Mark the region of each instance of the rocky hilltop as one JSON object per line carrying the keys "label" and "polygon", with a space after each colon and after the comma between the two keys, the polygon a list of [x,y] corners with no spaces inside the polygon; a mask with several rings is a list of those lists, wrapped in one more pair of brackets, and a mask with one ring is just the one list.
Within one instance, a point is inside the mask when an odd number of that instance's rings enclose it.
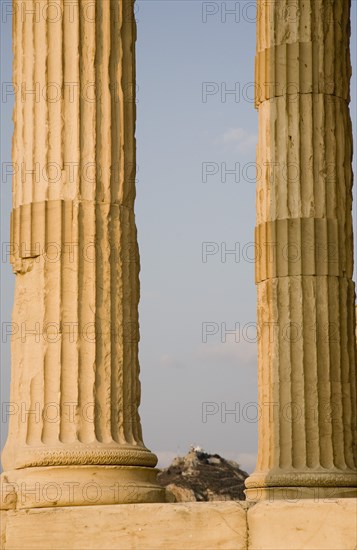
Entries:
{"label": "rocky hilltop", "polygon": [[244,480],[249,476],[246,472],[240,469],[239,464],[231,460],[227,460],[216,454],[210,454],[198,447],[192,447],[186,456],[175,458],[172,463],[168,468],[162,470],[158,476],[159,483],[167,489],[169,498],[178,502],[203,501],[244,500]]}

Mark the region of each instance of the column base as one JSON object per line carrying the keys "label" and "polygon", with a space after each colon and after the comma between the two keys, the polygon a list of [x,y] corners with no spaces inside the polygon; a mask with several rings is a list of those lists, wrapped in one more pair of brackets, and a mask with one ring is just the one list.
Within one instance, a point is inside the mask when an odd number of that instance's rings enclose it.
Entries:
{"label": "column base", "polygon": [[0,477],[0,509],[18,509],[97,505],[152,503],[165,502],[165,489],[158,485],[156,481],[158,470],[153,468],[133,466],[50,466],[42,468],[27,468],[3,472]]}
{"label": "column base", "polygon": [[345,472],[336,470],[320,470],[313,471],[271,471],[267,473],[257,472],[253,473],[245,482],[245,493],[247,500],[252,501],[266,500],[273,501],[278,500],[297,501],[301,499],[312,499],[315,501],[328,499],[357,498],[357,473],[351,470]]}
{"label": "column base", "polygon": [[296,502],[303,499],[309,499],[315,502],[321,501],[334,501],[343,498],[357,498],[357,489],[352,487],[268,487],[261,487],[263,488],[247,489],[245,490],[246,500],[250,502],[255,502],[265,500],[272,502],[279,501]]}

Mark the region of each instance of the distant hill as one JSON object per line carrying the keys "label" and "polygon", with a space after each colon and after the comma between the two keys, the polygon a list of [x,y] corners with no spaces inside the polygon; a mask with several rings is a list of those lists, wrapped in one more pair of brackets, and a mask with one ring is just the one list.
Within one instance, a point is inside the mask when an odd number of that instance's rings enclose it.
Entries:
{"label": "distant hill", "polygon": [[239,464],[231,460],[226,460],[217,454],[210,454],[197,447],[191,449],[185,457],[176,457],[168,468],[161,470],[158,476],[158,482],[168,490],[170,499],[180,502],[203,501],[245,500],[244,489],[244,480],[249,476],[246,472],[240,469]]}

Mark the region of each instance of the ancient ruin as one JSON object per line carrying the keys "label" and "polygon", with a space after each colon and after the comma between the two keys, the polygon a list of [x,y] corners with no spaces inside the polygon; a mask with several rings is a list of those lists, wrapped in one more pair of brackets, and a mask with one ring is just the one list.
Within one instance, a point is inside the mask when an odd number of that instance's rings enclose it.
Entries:
{"label": "ancient ruin", "polygon": [[[11,423],[3,458],[4,472],[1,477],[1,544],[4,550],[19,548],[53,549],[108,548],[222,549],[355,548],[356,474],[356,320],[353,272],[352,191],[352,135],[350,115],[350,0],[257,0],[256,106],[259,112],[258,164],[265,169],[257,188],[256,279],[258,289],[259,357],[259,400],[264,412],[259,428],[259,453],[256,471],[246,481],[247,502],[166,503],[165,490],[156,482],[156,456],[144,447],[138,411],[140,396],[138,353],[139,262],[134,212],[135,184],[135,39],[134,0],[71,0],[73,15],[48,24],[35,10],[51,9],[51,0],[14,0],[13,40],[14,54],[14,82],[20,90],[23,82],[35,90],[34,94],[17,95],[14,116],[13,160],[25,168],[13,180],[12,259],[16,282],[13,318],[24,330],[12,340]],[[36,82],[49,93],[36,97]]]}
{"label": "ancient ruin", "polygon": [[[31,93],[15,103],[13,155],[15,163],[26,167],[26,177],[20,172],[14,177],[12,223],[13,263],[16,279],[13,319],[23,328],[23,335],[12,341],[12,368],[11,401],[23,413],[11,416],[9,435],[3,455],[3,464],[9,480],[44,485],[54,479],[61,485],[57,506],[86,504],[85,486],[89,483],[99,483],[100,503],[131,502],[163,500],[163,490],[155,484],[157,458],[143,444],[138,408],[140,400],[138,349],[139,258],[134,214],[135,184],[135,46],[136,27],[132,2],[98,2],[94,18],[92,1],[80,1],[72,19],[66,17],[50,24],[50,32],[46,32],[46,20],[42,16],[35,25],[36,12],[23,18],[21,10],[14,11],[14,81],[20,88],[24,77],[29,88],[35,89],[38,82],[41,90],[56,83],[65,93],[55,102]],[[47,499],[40,488],[38,495],[29,497],[28,506],[47,506]],[[79,83],[71,88],[63,83]]]}
{"label": "ancient ruin", "polygon": [[289,2],[260,2],[260,15],[257,21],[256,104],[259,114],[259,141],[257,149],[257,164],[264,170],[257,187],[257,216],[256,239],[257,246],[256,279],[258,291],[259,363],[258,385],[262,416],[259,426],[258,462],[256,471],[247,481],[248,492],[255,498],[268,498],[273,491],[275,497],[356,496],[357,455],[356,391],[355,288],[353,280],[352,173],[352,129],[349,111],[351,70],[349,45],[350,33],[349,1],[302,1],[289,8]]}

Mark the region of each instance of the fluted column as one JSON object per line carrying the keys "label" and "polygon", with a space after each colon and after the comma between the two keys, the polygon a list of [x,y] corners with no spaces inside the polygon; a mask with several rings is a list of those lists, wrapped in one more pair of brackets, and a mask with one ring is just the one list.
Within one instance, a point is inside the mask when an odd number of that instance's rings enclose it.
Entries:
{"label": "fluted column", "polygon": [[[138,410],[140,399],[138,347],[139,258],[134,211],[135,187],[135,49],[136,31],[133,0],[57,2],[14,2],[14,84],[17,95],[14,113],[13,163],[12,262],[17,277],[13,318],[11,401],[9,435],[3,455],[6,482],[14,482],[15,494],[21,484],[58,482],[61,493],[54,503],[40,495],[20,499],[23,506],[39,506],[153,501],[162,499],[162,490],[155,484],[157,457],[144,447]],[[82,488],[98,482],[98,499],[86,499]],[[5,500],[13,497],[5,487]],[[72,493],[67,485],[75,482]]]}
{"label": "fluted column", "polygon": [[271,2],[260,0],[257,7],[256,104],[259,115],[259,141],[257,149],[257,216],[256,239],[257,249],[256,278],[258,293],[259,361],[259,398],[260,412],[257,470],[246,481],[248,499],[356,496],[356,379],[355,286],[352,280],[353,265],[352,194],[352,131],[349,110],[349,83],[351,72],[349,47],[350,31],[350,0],[278,0]]}

